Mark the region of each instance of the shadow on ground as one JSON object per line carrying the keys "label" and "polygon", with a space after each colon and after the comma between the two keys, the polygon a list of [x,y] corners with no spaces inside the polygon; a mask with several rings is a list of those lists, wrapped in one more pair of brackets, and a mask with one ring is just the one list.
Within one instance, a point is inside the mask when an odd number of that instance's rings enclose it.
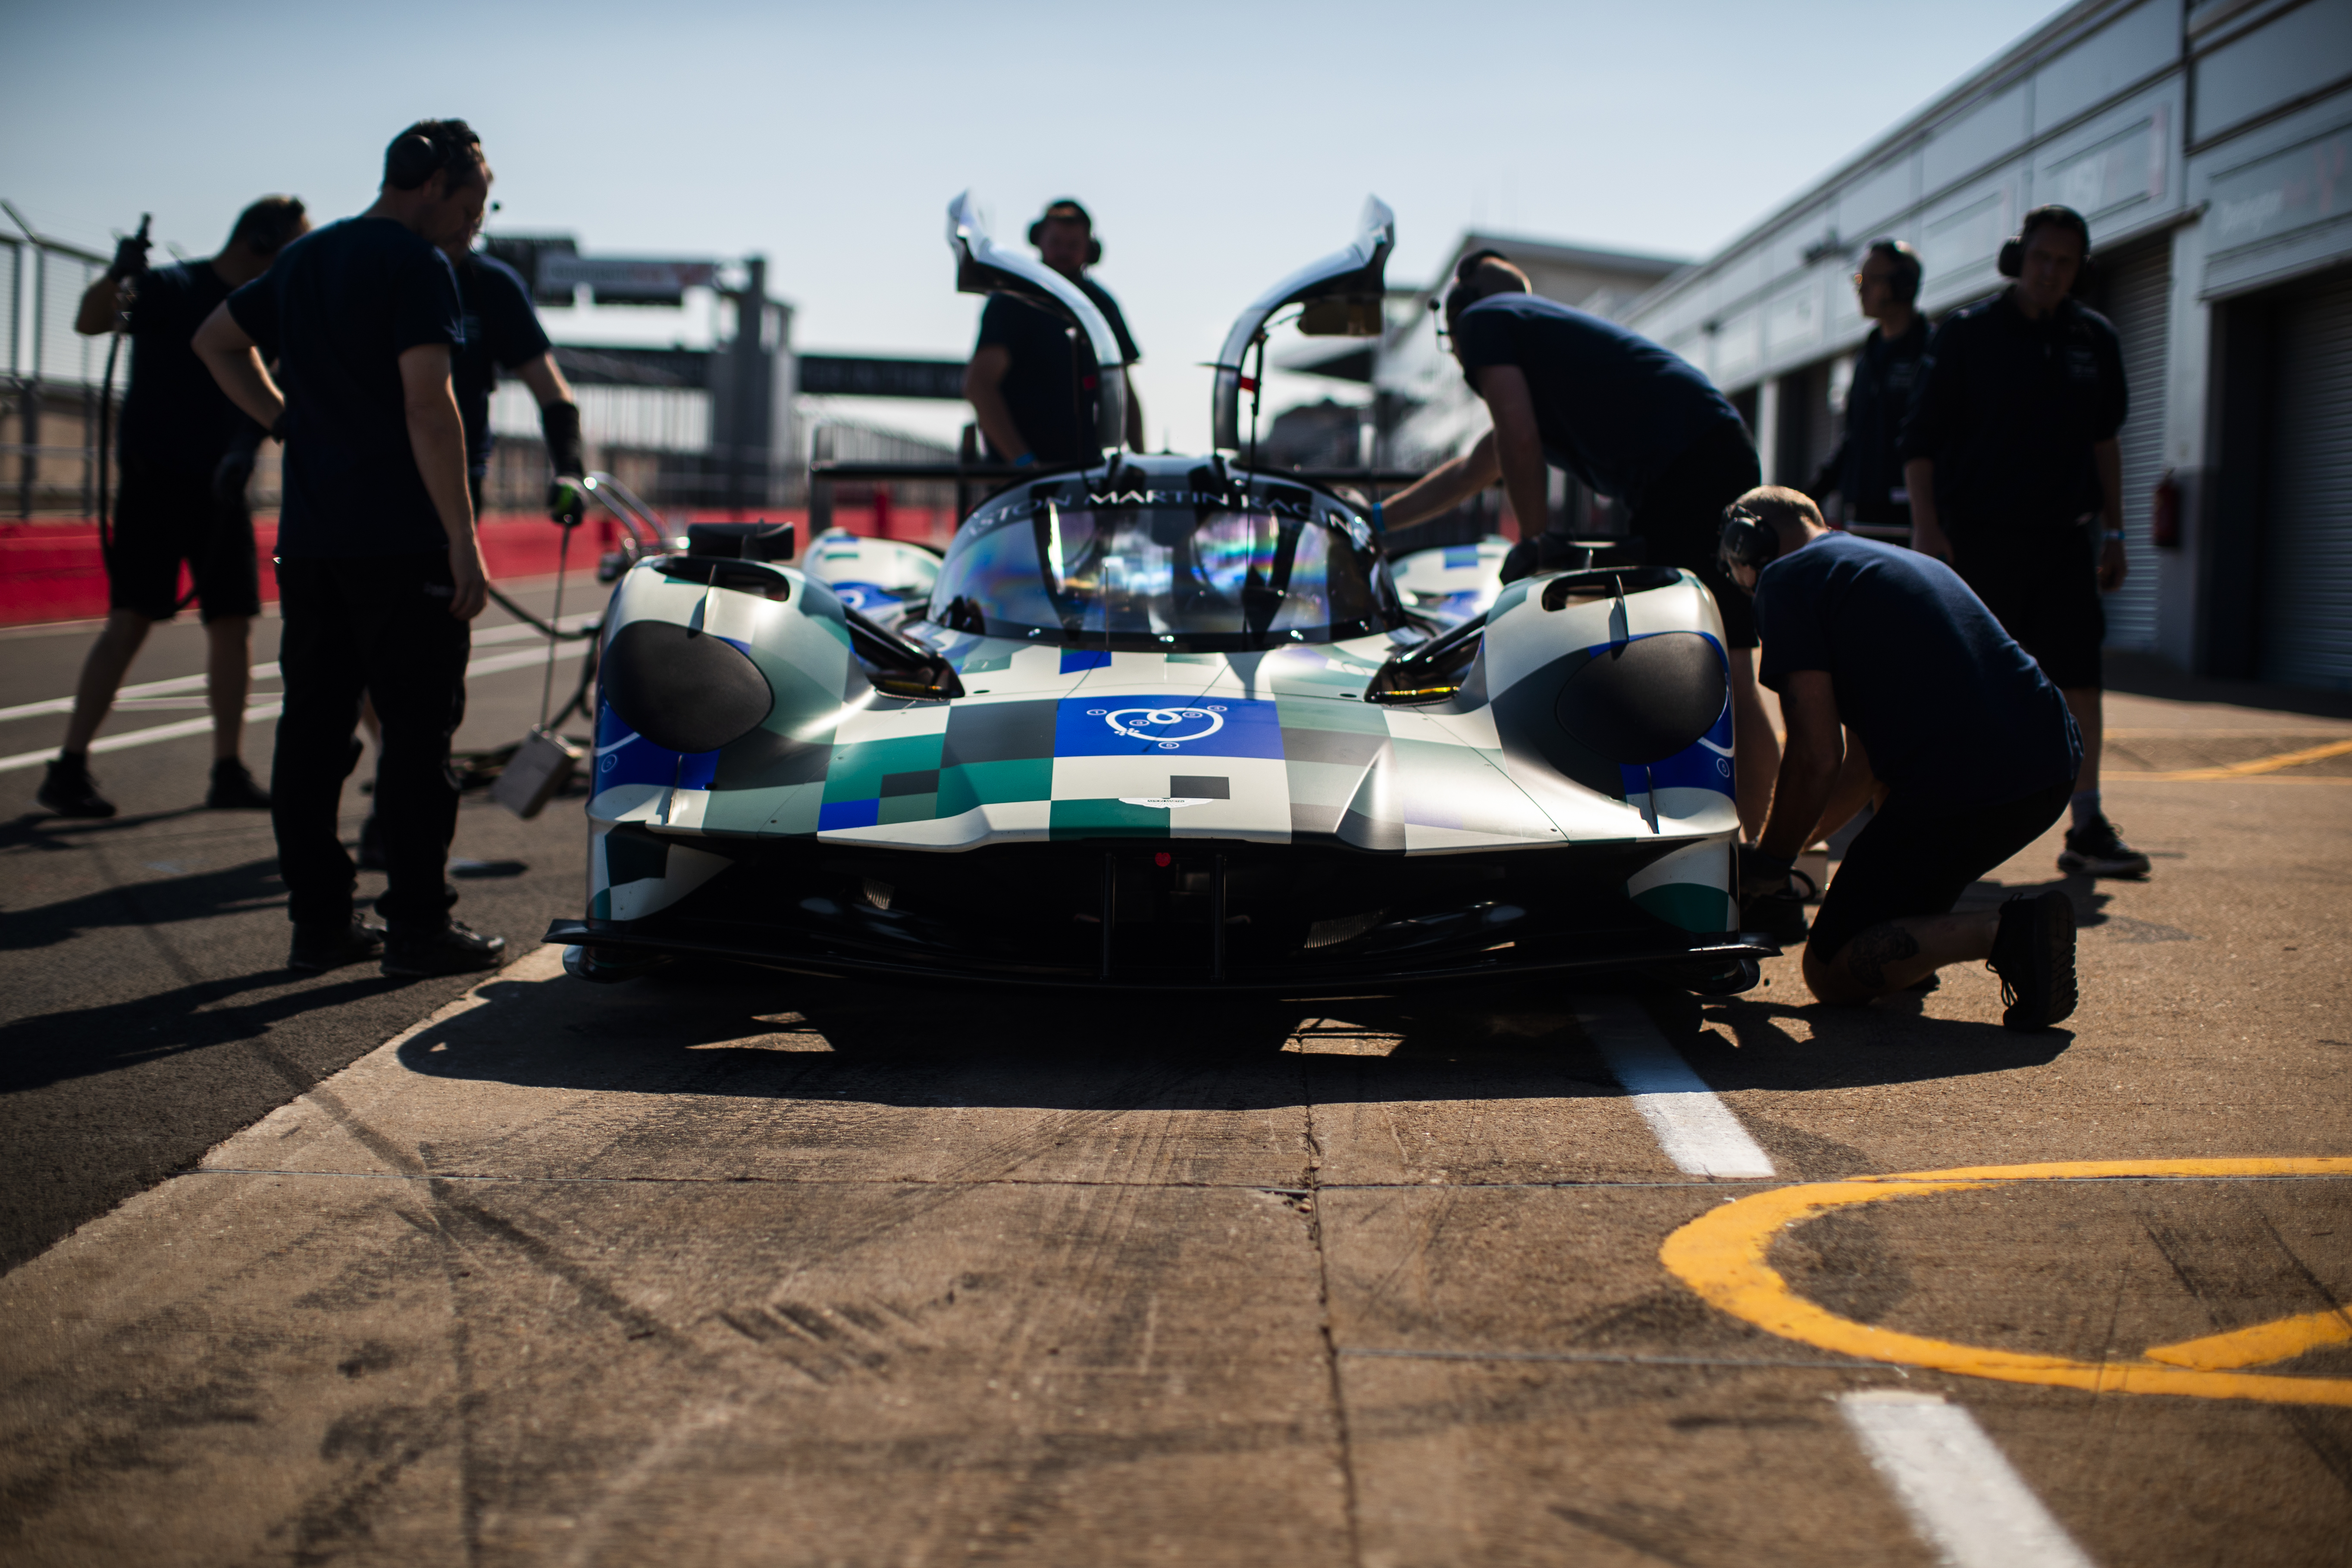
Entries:
{"label": "shadow on ground", "polygon": [[[419,1032],[400,1047],[403,1063],[420,1075],[571,1089],[1045,1109],[1270,1109],[1304,1104],[1612,1096],[1622,1091],[1574,1020],[1575,996],[1560,986],[1532,984],[1311,1002],[880,986],[699,964],[605,988],[563,977],[496,982],[481,993],[489,1005]],[[1708,1004],[1685,993],[1641,992],[1641,1000],[1717,1087],[1804,1089],[1898,1083],[2009,1070],[2052,1061],[2072,1039],[2061,1031],[2018,1036],[1997,1026],[1919,1017],[1916,1005],[1844,1012],[1745,999]],[[1815,1037],[1800,1043],[1778,1021],[1802,1013]],[[1706,1022],[1730,1024],[1741,1048],[1728,1049]]]}

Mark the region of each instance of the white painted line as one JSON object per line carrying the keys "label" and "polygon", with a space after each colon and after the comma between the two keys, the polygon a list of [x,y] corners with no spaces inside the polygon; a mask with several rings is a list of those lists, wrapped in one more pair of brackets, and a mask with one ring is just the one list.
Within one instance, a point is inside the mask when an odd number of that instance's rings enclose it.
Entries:
{"label": "white painted line", "polygon": [[1592,998],[1579,1005],[1580,1021],[1675,1167],[1687,1173],[1741,1178],[1769,1177],[1776,1173],[1770,1160],[1727,1107],[1668,1043],[1644,1011],[1628,999]]}
{"label": "white painted line", "polygon": [[[104,736],[94,740],[88,750],[93,754],[106,753],[211,732],[212,721],[208,716]],[[543,665],[547,658],[543,647],[511,651],[469,661],[466,673],[468,679]],[[41,765],[56,758],[53,748],[0,758],[0,774]],[[248,724],[276,719],[282,711],[282,701],[273,700],[249,706],[244,716]]]}
{"label": "white painted line", "polygon": [[1885,1390],[1850,1393],[1840,1397],[1840,1410],[1876,1469],[1892,1487],[1917,1531],[1948,1568],[2094,1568],[2084,1554],[1968,1411],[1934,1394]]}

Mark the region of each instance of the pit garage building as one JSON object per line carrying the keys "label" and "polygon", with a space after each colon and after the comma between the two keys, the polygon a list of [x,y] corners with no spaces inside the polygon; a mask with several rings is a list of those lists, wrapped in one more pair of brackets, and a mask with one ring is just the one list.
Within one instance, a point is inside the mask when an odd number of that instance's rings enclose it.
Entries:
{"label": "pit garage building", "polygon": [[1926,267],[1921,306],[1934,319],[2000,289],[1995,254],[2032,205],[2063,202],[2089,218],[2097,268],[2084,293],[2120,330],[2132,408],[2121,437],[2132,578],[2108,603],[2110,647],[2151,651],[2194,673],[2352,689],[2352,0],[2089,0],[2067,8],[1727,247],[1613,313],[1704,368],[1750,417],[1769,479],[1802,485],[1832,445],[1853,355],[1866,332],[1848,279],[1864,246],[1887,235],[1916,246]]}

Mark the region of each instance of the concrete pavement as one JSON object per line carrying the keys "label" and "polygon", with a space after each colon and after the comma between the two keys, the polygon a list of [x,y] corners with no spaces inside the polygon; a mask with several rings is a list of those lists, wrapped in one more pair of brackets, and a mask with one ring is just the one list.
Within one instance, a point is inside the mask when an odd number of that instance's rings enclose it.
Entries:
{"label": "concrete pavement", "polygon": [[[2008,1034],[1990,975],[1950,970],[1938,992],[1851,1013],[1809,1006],[1790,959],[1745,998],[1441,992],[1316,1003],[1163,1003],[853,986],[746,972],[681,971],[606,990],[569,982],[541,950],[483,985],[261,1002],[222,1040],[184,1033],[169,1060],[222,1076],[265,1046],[323,1071],[368,1027],[381,1043],[306,1088],[220,1098],[221,1142],[181,1155],[200,1127],[76,1147],[137,1194],[0,1279],[0,1538],[21,1562],[787,1563],[2314,1563],[2352,1561],[2352,1119],[2345,1109],[2348,778],[2332,758],[2225,778],[2176,779],[2352,739],[2343,717],[2174,696],[2116,697],[2109,807],[2158,866],[2147,884],[2060,882],[2054,832],[1971,896],[2066,885],[2081,911],[2084,1009],[2060,1031]],[[1710,1177],[1659,1129],[1701,1110],[1726,1118],[1772,1173]],[[0,961],[136,951],[143,928],[121,920]],[[1677,1100],[1627,1068],[1633,1035],[1696,1074],[1699,1093]],[[158,1066],[125,1052],[85,1061],[87,1079],[128,1086]],[[167,931],[235,930],[258,915],[225,898]],[[221,947],[222,964],[274,963],[256,935]],[[562,826],[511,828],[551,865]],[[8,919],[61,927],[14,891]]]}

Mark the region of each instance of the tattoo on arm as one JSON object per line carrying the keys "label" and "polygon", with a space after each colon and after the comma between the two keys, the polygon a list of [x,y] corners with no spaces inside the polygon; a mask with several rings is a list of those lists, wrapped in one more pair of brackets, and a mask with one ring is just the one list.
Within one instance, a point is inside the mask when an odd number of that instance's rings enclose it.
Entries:
{"label": "tattoo on arm", "polygon": [[1889,989],[1884,974],[1885,966],[1917,956],[1920,950],[1915,936],[1898,925],[1887,921],[1863,931],[1851,940],[1842,956],[1846,973],[1865,992],[1874,995]]}

